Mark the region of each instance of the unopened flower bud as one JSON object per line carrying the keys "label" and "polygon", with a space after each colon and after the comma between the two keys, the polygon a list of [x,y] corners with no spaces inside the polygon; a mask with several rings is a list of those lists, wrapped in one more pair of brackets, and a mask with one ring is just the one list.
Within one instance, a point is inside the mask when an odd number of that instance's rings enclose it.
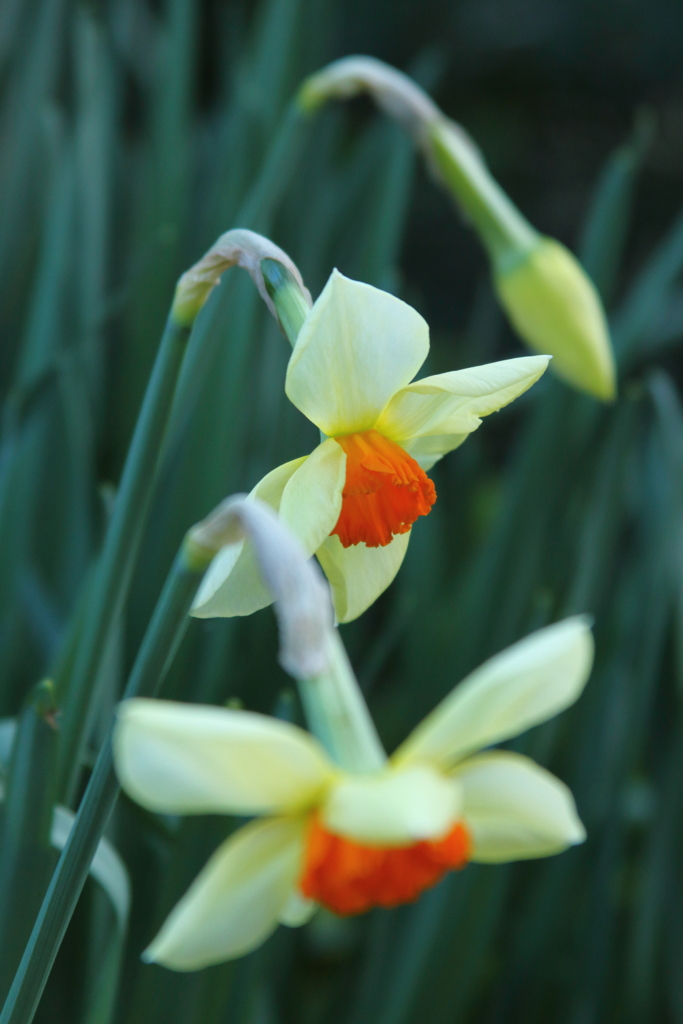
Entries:
{"label": "unopened flower bud", "polygon": [[518,262],[507,268],[503,265],[494,269],[494,281],[500,299],[517,331],[532,348],[553,355],[552,370],[571,384],[606,402],[615,397],[615,367],[604,311],[595,287],[573,255],[562,245],[551,238],[541,237],[536,245]]}
{"label": "unopened flower bud", "polygon": [[554,357],[551,369],[573,385],[605,401],[615,397],[615,370],[605,315],[597,291],[574,257],[560,244],[537,233],[492,176],[478,147],[461,126],[448,119],[425,93],[409,77],[373,58],[352,57],[334,62],[304,81],[297,100],[304,111],[313,111],[330,98],[349,98],[366,91],[383,111],[400,123],[411,135],[423,153],[434,176],[453,197],[466,218],[476,230],[488,252],[498,295],[519,335],[531,348]]}

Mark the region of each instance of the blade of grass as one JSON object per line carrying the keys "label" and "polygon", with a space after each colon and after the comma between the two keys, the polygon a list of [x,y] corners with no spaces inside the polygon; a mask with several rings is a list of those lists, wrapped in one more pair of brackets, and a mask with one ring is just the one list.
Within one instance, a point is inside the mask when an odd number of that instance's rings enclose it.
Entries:
{"label": "blade of grass", "polygon": [[0,998],[5,998],[44,895],[54,863],[50,839],[54,793],[54,779],[50,776],[51,763],[57,740],[53,686],[48,680],[34,688],[20,716],[15,736],[7,781],[0,844]]}

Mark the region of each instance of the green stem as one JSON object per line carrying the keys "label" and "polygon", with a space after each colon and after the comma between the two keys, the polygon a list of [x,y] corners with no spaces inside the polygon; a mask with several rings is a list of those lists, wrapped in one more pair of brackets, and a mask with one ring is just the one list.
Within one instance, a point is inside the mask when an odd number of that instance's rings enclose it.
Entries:
{"label": "green stem", "polygon": [[538,242],[539,235],[523,216],[491,175],[473,143],[459,126],[444,119],[435,123],[429,130],[429,155],[435,164],[442,182],[456,200],[479,233],[498,272],[509,270],[517,262],[521,261]]}
{"label": "green stem", "polygon": [[[113,767],[112,744],[112,727],[100,751],[93,772],[81,803],[67,844],[60,857],[0,1018],[0,1024],[28,1024],[32,1021],[50,972],[88,874],[91,862],[110,816],[120,789]],[[130,675],[123,698],[156,695],[189,623],[188,613],[201,578],[213,552],[208,552],[206,558],[199,557],[184,544],[172,567]]]}
{"label": "green stem", "polygon": [[336,628],[330,637],[330,665],[328,673],[311,679],[297,679],[299,690],[309,728],[337,764],[351,772],[370,772],[381,768],[386,762],[386,755],[340,637]]}
{"label": "green stem", "polygon": [[121,613],[130,584],[152,491],[155,469],[190,329],[169,318],[147,389],[125,465],[113,513],[109,524],[80,639],[77,655],[70,678],[61,676],[55,680],[58,698],[63,701],[63,722],[58,770],[58,797],[61,803],[72,804],[78,781],[82,754],[93,710],[97,703],[96,678],[112,627]]}
{"label": "green stem", "polygon": [[275,305],[279,321],[284,332],[293,348],[300,330],[311,308],[306,297],[293,276],[283,264],[268,258],[261,260],[261,268],[266,288]]}

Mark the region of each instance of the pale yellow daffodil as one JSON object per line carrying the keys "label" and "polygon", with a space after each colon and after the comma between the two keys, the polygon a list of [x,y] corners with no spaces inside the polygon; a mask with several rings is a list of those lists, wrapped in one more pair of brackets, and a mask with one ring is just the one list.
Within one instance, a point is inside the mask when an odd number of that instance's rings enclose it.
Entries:
{"label": "pale yellow daffodil", "polygon": [[[505,406],[529,388],[545,371],[549,356],[523,357],[413,380],[429,352],[429,329],[423,318],[403,301],[371,286],[348,279],[335,271],[305,320],[295,344],[286,375],[286,392],[291,401],[320,429],[324,439],[311,454],[279,466],[259,482],[251,493],[277,510],[309,555],[315,554],[330,582],[337,619],[346,623],[361,614],[392,582],[405,555],[413,522],[428,513],[437,496],[426,471],[445,454],[456,448],[481,424],[481,418]],[[203,582],[192,611],[198,617],[247,615],[269,604],[271,598],[259,575],[249,541],[226,546],[216,557]]]}
{"label": "pale yellow daffodil", "polygon": [[229,814],[257,816],[224,841],[168,918],[144,957],[177,970],[191,970],[243,955],[262,943],[278,924],[302,925],[319,903],[343,915],[411,901],[451,869],[464,867],[468,861],[494,863],[552,855],[584,840],[585,834],[568,787],[525,756],[505,751],[477,751],[510,738],[558,713],[578,699],[591,669],[593,646],[588,621],[578,616],[539,631],[491,659],[456,687],[377,771],[353,774],[332,763],[318,742],[298,727],[256,713],[151,700],[129,700],[120,706],[114,740],[116,768],[123,787],[132,798],[153,812],[172,814]]}

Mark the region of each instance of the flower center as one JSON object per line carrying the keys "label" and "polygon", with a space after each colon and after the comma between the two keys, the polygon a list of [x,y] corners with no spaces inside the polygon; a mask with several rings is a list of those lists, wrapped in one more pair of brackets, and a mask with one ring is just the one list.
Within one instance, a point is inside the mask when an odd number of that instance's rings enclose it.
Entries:
{"label": "flower center", "polygon": [[419,516],[427,515],[436,500],[434,484],[414,459],[397,444],[374,430],[334,437],[346,454],[346,473],[341,512],[332,534],[336,534],[345,548],[363,542],[369,547],[387,546],[395,535],[407,532]]}
{"label": "flower center", "polygon": [[469,833],[463,823],[457,823],[441,840],[418,842],[409,846],[387,848],[362,845],[327,831],[315,815],[308,832],[303,875],[300,884],[301,893],[340,915],[359,914],[375,906],[392,907],[415,900],[422,891],[436,884],[447,871],[464,867],[469,859],[471,844]]}

